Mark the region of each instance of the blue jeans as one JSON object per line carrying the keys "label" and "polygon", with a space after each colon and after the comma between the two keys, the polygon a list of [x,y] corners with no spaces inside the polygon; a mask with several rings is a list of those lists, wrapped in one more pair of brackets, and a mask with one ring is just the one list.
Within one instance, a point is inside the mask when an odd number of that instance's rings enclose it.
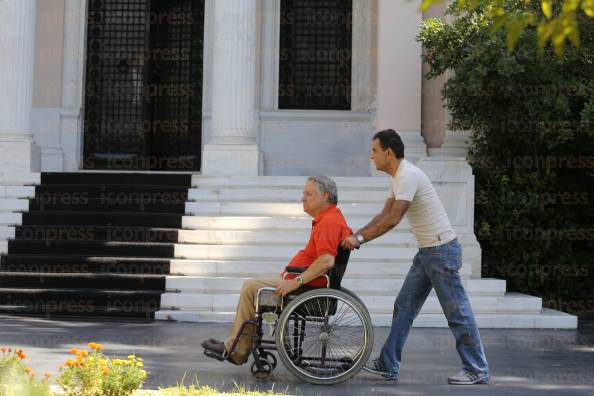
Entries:
{"label": "blue jeans", "polygon": [[460,243],[455,239],[443,245],[419,249],[413,260],[413,264],[395,301],[393,317],[390,333],[382,349],[380,357],[385,368],[395,377],[399,375],[402,351],[412,324],[424,303],[432,288],[434,288],[451,330],[456,340],[456,348],[465,370],[480,375],[488,375],[488,366],[478,330],[468,297],[462,285],[458,271],[462,264],[462,251]]}

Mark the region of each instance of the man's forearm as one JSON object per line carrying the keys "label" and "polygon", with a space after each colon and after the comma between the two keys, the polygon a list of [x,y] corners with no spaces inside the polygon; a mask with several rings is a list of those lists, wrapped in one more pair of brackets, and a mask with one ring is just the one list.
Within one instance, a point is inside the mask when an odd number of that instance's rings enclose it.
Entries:
{"label": "man's forearm", "polygon": [[303,272],[302,276],[304,280],[304,284],[309,282],[326,273],[331,266],[332,268],[333,262],[331,262],[331,256],[320,256],[308,267],[306,271]]}
{"label": "man's forearm", "polygon": [[380,219],[384,213],[384,211],[382,211],[382,212],[378,214],[366,225],[355,233],[360,234],[361,234],[372,227],[374,227],[376,224]]}
{"label": "man's forearm", "polygon": [[374,218],[370,223],[358,231],[356,233],[362,235],[365,241],[370,241],[382,235],[390,230],[399,224],[400,220],[395,220],[390,216],[381,213]]}

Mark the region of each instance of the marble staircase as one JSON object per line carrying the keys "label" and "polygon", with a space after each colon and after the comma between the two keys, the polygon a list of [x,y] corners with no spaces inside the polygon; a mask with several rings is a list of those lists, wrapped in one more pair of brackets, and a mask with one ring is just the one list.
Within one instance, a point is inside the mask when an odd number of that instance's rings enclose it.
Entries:
{"label": "marble staircase", "polygon": [[[311,220],[303,211],[299,202],[306,177],[211,177],[194,175],[186,209],[166,284],[166,292],[162,295],[160,309],[155,314],[156,319],[196,322],[230,322],[233,318],[242,281],[250,277],[268,276],[280,273],[290,258],[307,243]],[[543,308],[541,298],[506,291],[505,280],[480,278],[480,248],[473,231],[474,193],[473,177],[465,160],[439,160],[423,159],[417,164],[423,168],[435,185],[463,246],[463,265],[460,272],[480,328],[576,328],[577,320],[574,316]],[[343,284],[360,296],[368,308],[375,325],[390,325],[394,301],[417,250],[416,241],[407,222],[403,221],[397,228],[352,254]],[[362,227],[382,208],[387,192],[387,179],[383,177],[353,178],[337,177],[339,205],[352,229]],[[413,325],[421,327],[446,327],[447,323],[433,291]]]}
{"label": "marble staircase", "polygon": [[29,199],[35,195],[35,185],[40,183],[41,173],[27,173],[25,174],[13,175],[0,181],[0,254],[8,252],[8,239],[14,238],[15,234],[15,225],[21,224],[22,220],[22,212],[28,210],[29,206]]}

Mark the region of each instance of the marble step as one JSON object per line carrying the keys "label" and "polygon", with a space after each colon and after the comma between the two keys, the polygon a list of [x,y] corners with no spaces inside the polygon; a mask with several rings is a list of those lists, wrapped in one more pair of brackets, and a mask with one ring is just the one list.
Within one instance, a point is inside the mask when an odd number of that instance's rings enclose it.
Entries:
{"label": "marble step", "polygon": [[[264,214],[257,216],[226,216],[222,217],[217,215],[196,215],[192,216],[188,215],[182,218],[182,228],[187,229],[231,230],[250,230],[257,229],[276,230],[280,229],[303,230],[311,230],[312,219],[302,212],[298,215],[291,216],[271,215]],[[357,229],[363,227],[371,220],[371,216],[352,216],[347,219],[350,228]],[[400,232],[410,232],[410,226],[405,217],[396,228],[389,233]]]}
{"label": "marble step", "polygon": [[[186,215],[227,216],[294,216],[299,217],[304,216],[303,208],[300,203],[257,202],[186,202],[185,209]],[[346,203],[338,205],[345,217],[349,218],[352,216],[367,216],[369,220],[383,209],[383,204],[377,203]]]}
{"label": "marble step", "polygon": [[8,212],[15,211],[13,212],[28,211],[29,209],[29,199],[9,198],[0,198],[0,211],[4,212]]}
{"label": "marble step", "polygon": [[[215,294],[233,294],[238,293],[246,277],[218,277],[196,276],[167,276],[166,281],[166,288],[167,292],[174,293],[182,295],[186,293]],[[391,278],[368,278],[366,279],[350,277],[347,270],[341,285],[346,288],[360,295],[389,296],[396,296],[403,284],[404,278]],[[486,278],[480,279],[462,279],[462,282],[468,294],[488,296],[504,296],[506,289],[506,284],[505,280]],[[272,273],[268,275],[273,276],[277,274]]]}
{"label": "marble step", "polygon": [[[187,230],[207,230],[211,232],[218,231],[241,231],[268,232],[275,233],[279,230],[297,232],[310,232],[312,223],[312,218],[303,213],[299,216],[266,216],[268,215],[257,216],[182,216],[182,229]],[[410,225],[405,217],[400,224],[395,228],[377,239],[377,241],[385,241],[385,243],[391,243],[397,240],[408,240],[412,245],[416,246],[416,240],[410,229]],[[348,225],[354,230],[359,229],[368,224],[372,217],[370,216],[352,216],[347,218]],[[457,231],[457,236],[461,244],[476,244],[476,239],[473,234],[463,231]]]}
{"label": "marble step", "polygon": [[[286,262],[303,248],[303,244],[258,246],[250,245],[216,245],[194,244],[175,244],[175,258],[179,258],[208,260],[278,260],[281,262]],[[374,246],[373,248],[356,250],[352,252],[349,262],[356,261],[384,261],[389,263],[398,262],[410,262],[419,249],[412,248],[403,248],[395,249],[391,247],[382,247]]]}
{"label": "marble step", "polygon": [[[213,294],[191,293],[164,293],[161,298],[161,309],[198,310],[220,312],[229,312],[235,311],[240,294]],[[484,296],[469,294],[469,298],[474,312],[492,314],[496,313],[531,314],[540,313],[543,301],[539,298],[517,293],[507,293],[503,296]],[[383,314],[392,314],[394,305],[395,296],[377,296],[360,294],[359,296],[367,307],[370,313]],[[436,295],[432,294],[427,299],[420,313],[444,313]]]}
{"label": "marble step", "polygon": [[0,211],[0,225],[10,225],[21,224],[22,220],[22,213],[6,212]]}
{"label": "marble step", "polygon": [[[180,230],[178,234],[178,242],[192,244],[243,245],[247,244],[270,245],[285,245],[287,244],[304,246],[308,242],[310,235],[310,230],[276,230],[272,231],[267,229],[241,230],[220,230],[200,229],[198,230]],[[394,233],[390,232],[382,237],[368,243],[365,247],[371,246],[388,245],[393,248],[402,247],[414,247],[417,245],[413,234],[407,233]]]}
{"label": "marble step", "polygon": [[[299,203],[302,196],[303,186],[299,188],[220,188],[215,187],[209,188],[195,188],[189,190],[188,200],[200,202],[208,201],[225,202],[268,202],[272,201],[276,202]],[[381,190],[352,190],[338,191],[339,202],[342,204],[347,203],[362,202],[383,203],[388,195],[387,185]]]}
{"label": "marble step", "polygon": [[[305,176],[262,176],[250,177],[246,176],[236,177],[231,176],[225,177],[194,175],[192,177],[192,187],[197,188],[211,188],[215,187],[222,188],[283,188],[302,189],[307,179]],[[383,175],[378,177],[331,177],[336,183],[339,191],[343,189],[368,190],[374,189],[381,190],[386,190],[388,183],[388,177]]]}
{"label": "marble step", "polygon": [[[272,275],[279,274],[288,263],[274,260],[275,261],[258,261],[238,260],[234,261],[226,260],[171,260],[170,274],[175,275],[213,277],[266,277]],[[363,279],[378,278],[404,278],[411,266],[411,262],[387,263],[370,261],[368,262],[352,263],[348,265],[345,275],[346,278],[359,278]],[[470,269],[468,265],[463,265],[460,272],[462,278],[468,277]]]}
{"label": "marble step", "polygon": [[0,225],[0,240],[11,239],[15,238],[15,227],[3,225]]}
{"label": "marble step", "polygon": [[35,186],[11,186],[5,185],[7,186],[0,186],[0,197],[7,198],[33,198],[35,195]]}
{"label": "marble step", "polygon": [[[476,314],[475,318],[479,328],[496,328],[555,329],[575,329],[577,325],[577,317],[558,311],[543,308],[540,313],[528,314],[523,313],[517,314],[502,313],[498,314]],[[182,322],[198,322],[231,323],[235,316],[234,312],[192,311],[170,310],[160,310],[155,313],[155,320],[174,320]],[[441,312],[433,314],[420,314],[413,323],[413,327],[419,327],[442,328],[447,327],[447,320]],[[374,326],[390,326],[392,322],[392,314],[371,314],[371,319]]]}
{"label": "marble step", "polygon": [[[297,252],[302,249],[304,245],[269,245],[265,246],[243,245],[210,245],[188,244],[175,244],[174,249],[174,258],[192,260],[225,261],[236,261],[275,262],[285,266]],[[352,251],[349,261],[349,266],[365,263],[371,263],[388,266],[401,265],[411,265],[414,256],[419,250],[414,248],[401,248],[370,246],[366,249]],[[472,272],[472,264],[465,264],[463,256],[463,264],[459,271],[462,276],[470,276]]]}
{"label": "marble step", "polygon": [[11,171],[3,174],[0,179],[0,185],[8,187],[19,186],[26,186],[37,185],[41,183],[41,173],[29,172],[21,172],[17,171],[15,172]]}

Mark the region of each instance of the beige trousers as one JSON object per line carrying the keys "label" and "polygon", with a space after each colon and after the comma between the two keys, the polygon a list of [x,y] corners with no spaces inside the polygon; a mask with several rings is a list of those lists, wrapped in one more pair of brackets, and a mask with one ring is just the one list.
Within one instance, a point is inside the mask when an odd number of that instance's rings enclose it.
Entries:
{"label": "beige trousers", "polygon": [[[230,331],[230,335],[224,343],[226,351],[230,350],[241,327],[244,322],[255,318],[255,301],[257,292],[260,288],[267,287],[275,287],[281,280],[280,276],[267,278],[247,279],[243,284],[241,291],[236,313],[236,316]],[[235,348],[234,352],[230,356],[233,361],[240,364],[246,362],[251,351],[251,337],[249,336],[254,330],[253,325],[246,325]]]}

